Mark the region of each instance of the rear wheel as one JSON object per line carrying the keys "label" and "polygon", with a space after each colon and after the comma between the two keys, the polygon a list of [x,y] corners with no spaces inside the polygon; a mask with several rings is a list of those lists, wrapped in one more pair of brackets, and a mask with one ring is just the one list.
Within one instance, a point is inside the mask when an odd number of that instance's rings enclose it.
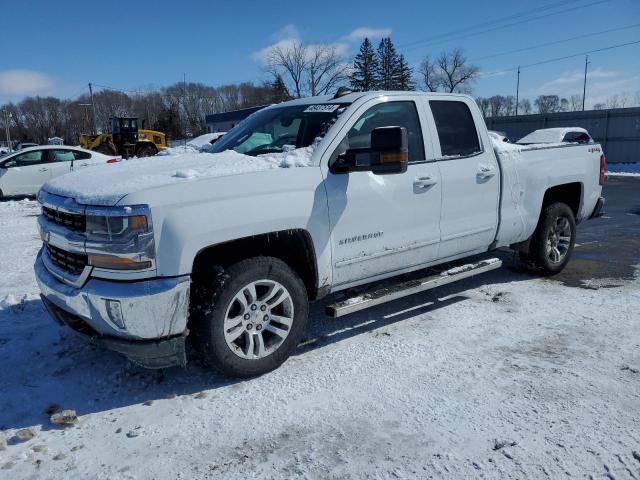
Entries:
{"label": "rear wheel", "polygon": [[570,258],[575,245],[576,231],[575,217],[570,207],[563,203],[557,202],[544,207],[537,227],[531,239],[529,254],[520,254],[520,258],[526,263],[543,274],[550,275],[558,273],[564,269]]}
{"label": "rear wheel", "polygon": [[115,155],[115,151],[114,153],[111,148],[106,144],[102,144],[95,148],[96,152],[106,155]]}
{"label": "rear wheel", "polygon": [[304,332],[308,317],[308,301],[306,289],[301,279],[281,260],[270,257],[258,257],[238,262],[227,269],[223,275],[212,281],[211,287],[202,289],[193,321],[194,338],[206,364],[230,376],[247,377],[263,374],[280,366],[294,351]]}
{"label": "rear wheel", "polygon": [[139,157],[148,157],[156,155],[157,151],[156,148],[150,145],[143,145],[145,146],[140,146],[136,151],[136,156]]}

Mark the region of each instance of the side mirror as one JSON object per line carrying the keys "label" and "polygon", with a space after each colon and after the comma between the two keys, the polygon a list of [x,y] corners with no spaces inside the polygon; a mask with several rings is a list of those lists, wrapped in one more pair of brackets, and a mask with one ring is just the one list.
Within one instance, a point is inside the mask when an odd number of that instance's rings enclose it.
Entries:
{"label": "side mirror", "polygon": [[4,168],[5,169],[9,168],[14,167],[18,164],[17,163],[15,160],[8,160],[0,164],[0,168]]}
{"label": "side mirror", "polygon": [[370,171],[375,174],[390,174],[406,172],[408,164],[408,148],[407,131],[405,127],[390,126],[375,128],[371,133],[371,148],[358,148],[350,149],[340,155],[330,167],[331,173],[347,173],[353,171]]}

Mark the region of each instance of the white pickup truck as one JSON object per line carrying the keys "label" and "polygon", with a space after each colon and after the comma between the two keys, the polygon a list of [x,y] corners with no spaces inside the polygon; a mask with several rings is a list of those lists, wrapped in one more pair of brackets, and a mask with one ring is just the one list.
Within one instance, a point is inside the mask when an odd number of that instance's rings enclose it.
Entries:
{"label": "white pickup truck", "polygon": [[[599,144],[550,146],[493,145],[478,107],[468,95],[406,92],[339,93],[335,95],[294,100],[257,111],[214,144],[213,152],[139,160],[69,174],[46,183],[38,195],[43,210],[38,222],[43,244],[34,267],[44,303],[54,318],[149,368],[185,364],[188,352],[198,352],[208,365],[234,376],[252,376],[277,368],[292,353],[304,335],[310,302],[333,293],[510,246],[520,252],[523,259],[544,275],[562,271],[574,248],[576,223],[601,214],[605,159]],[[418,280],[337,302],[328,311],[340,315],[498,267],[501,262],[495,258],[475,262]]]}

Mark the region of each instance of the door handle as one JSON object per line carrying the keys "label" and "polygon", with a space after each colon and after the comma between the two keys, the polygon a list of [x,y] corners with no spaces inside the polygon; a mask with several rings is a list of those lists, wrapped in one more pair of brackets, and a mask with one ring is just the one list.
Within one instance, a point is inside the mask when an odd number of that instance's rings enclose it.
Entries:
{"label": "door handle", "polygon": [[88,163],[83,163],[79,166],[84,166],[82,167],[88,166]]}
{"label": "door handle", "polygon": [[484,179],[492,177],[495,175],[495,171],[494,167],[485,165],[480,165],[477,173],[477,177],[481,179]]}
{"label": "door handle", "polygon": [[414,178],[413,185],[418,188],[426,188],[433,185],[437,184],[437,180],[429,176],[421,176],[423,177],[418,177]]}
{"label": "door handle", "polygon": [[44,172],[49,170],[46,168],[42,168],[38,170],[41,172]]}

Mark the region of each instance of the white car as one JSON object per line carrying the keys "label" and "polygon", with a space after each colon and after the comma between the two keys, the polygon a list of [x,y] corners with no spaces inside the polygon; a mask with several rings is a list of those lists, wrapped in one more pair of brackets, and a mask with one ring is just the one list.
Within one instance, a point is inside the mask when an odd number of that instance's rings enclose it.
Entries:
{"label": "white car", "polygon": [[577,127],[564,127],[562,128],[549,128],[536,130],[517,141],[517,144],[523,145],[542,144],[577,143],[582,144],[595,143],[585,128]]}
{"label": "white car", "polygon": [[68,146],[44,145],[29,148],[14,152],[0,158],[0,198],[21,195],[35,195],[42,185],[51,179],[81,168],[120,161],[120,157],[109,156],[96,152],[76,147]]}

